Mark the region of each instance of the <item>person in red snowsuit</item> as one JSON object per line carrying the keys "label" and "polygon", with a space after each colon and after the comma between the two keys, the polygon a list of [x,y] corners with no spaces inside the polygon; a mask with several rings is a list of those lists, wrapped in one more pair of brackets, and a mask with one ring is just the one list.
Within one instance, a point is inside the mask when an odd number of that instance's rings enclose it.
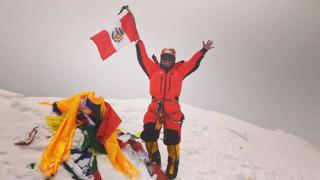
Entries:
{"label": "person in red snowsuit", "polygon": [[149,91],[152,99],[147,111],[144,116],[144,123],[143,130],[140,137],[145,141],[146,148],[148,152],[150,161],[155,163],[161,167],[161,160],[157,141],[159,137],[160,130],[163,125],[164,131],[164,144],[167,145],[168,155],[168,162],[166,172],[166,174],[171,180],[177,176],[179,162],[179,158],[181,135],[181,129],[185,115],[181,111],[179,102],[179,98],[182,88],[182,81],[199,67],[201,61],[208,50],[213,48],[213,42],[210,40],[203,42],[203,48],[195,53],[190,60],[186,61],[175,62],[176,56],[175,50],[171,48],[164,48],[161,53],[160,64],[153,55],[153,60],[148,57],[143,41],[138,40],[136,44],[137,56],[140,65],[148,77],[150,81]]}

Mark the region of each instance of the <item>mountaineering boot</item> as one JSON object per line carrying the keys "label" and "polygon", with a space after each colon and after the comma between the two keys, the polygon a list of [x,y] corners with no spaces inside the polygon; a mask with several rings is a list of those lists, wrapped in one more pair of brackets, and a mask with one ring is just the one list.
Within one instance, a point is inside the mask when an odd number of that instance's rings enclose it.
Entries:
{"label": "mountaineering boot", "polygon": [[167,145],[168,157],[168,162],[166,171],[166,175],[167,175],[169,179],[173,179],[176,178],[178,172],[179,160],[180,147],[178,143],[177,145]]}
{"label": "mountaineering boot", "polygon": [[152,141],[154,142],[145,142],[145,145],[149,156],[150,162],[155,162],[157,166],[158,165],[161,169],[161,158],[160,153],[158,147],[158,142],[156,141]]}

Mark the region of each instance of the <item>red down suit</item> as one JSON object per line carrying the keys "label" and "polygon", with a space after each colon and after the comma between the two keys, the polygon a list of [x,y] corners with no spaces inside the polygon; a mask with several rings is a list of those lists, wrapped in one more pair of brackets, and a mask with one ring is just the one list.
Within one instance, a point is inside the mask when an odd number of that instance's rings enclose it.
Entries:
{"label": "red down suit", "polygon": [[205,49],[201,49],[194,54],[190,60],[186,61],[181,61],[175,64],[171,69],[167,70],[161,68],[159,64],[148,57],[144,44],[140,39],[136,44],[138,60],[140,65],[144,71],[147,75],[150,81],[149,88],[149,92],[152,97],[152,102],[149,104],[148,109],[144,116],[144,124],[151,123],[156,123],[157,119],[159,116],[159,103],[163,102],[162,104],[163,124],[165,129],[170,129],[175,130],[181,133],[181,127],[184,116],[180,109],[179,98],[181,91],[182,87],[182,83],[185,77],[186,77],[197,69],[206,51]]}

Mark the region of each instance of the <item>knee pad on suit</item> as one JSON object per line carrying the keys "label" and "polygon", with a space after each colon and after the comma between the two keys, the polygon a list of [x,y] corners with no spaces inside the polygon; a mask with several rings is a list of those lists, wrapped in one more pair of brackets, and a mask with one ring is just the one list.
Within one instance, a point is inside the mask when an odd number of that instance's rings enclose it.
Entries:
{"label": "knee pad on suit", "polygon": [[141,134],[141,139],[145,141],[146,142],[148,142],[157,141],[157,140],[159,137],[159,130],[158,132],[155,128],[155,123],[148,123],[144,125],[144,129]]}
{"label": "knee pad on suit", "polygon": [[167,145],[176,145],[180,143],[180,136],[178,131],[169,129],[165,129],[164,132],[164,144]]}

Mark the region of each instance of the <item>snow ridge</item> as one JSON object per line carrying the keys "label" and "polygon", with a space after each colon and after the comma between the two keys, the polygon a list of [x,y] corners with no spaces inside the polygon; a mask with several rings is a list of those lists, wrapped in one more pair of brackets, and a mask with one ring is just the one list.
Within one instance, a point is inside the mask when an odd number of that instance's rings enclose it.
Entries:
{"label": "snow ridge", "polygon": [[[183,125],[182,134],[181,155],[178,179],[182,179],[253,180],[311,180],[320,179],[320,153],[303,139],[279,130],[273,131],[263,129],[221,113],[203,110],[186,104],[182,104],[182,110],[186,117]],[[48,143],[51,135],[44,120],[44,116],[50,114],[51,110],[49,106],[39,105],[39,101],[54,101],[60,98],[44,97],[25,97],[19,94],[0,89],[0,112],[2,116],[0,126],[0,139],[2,143],[0,151],[0,179],[43,179],[37,167],[32,169],[30,164],[35,162],[37,166],[45,147]],[[142,119],[150,100],[138,99],[126,100],[106,99],[113,107],[123,121],[120,128],[124,131],[132,132],[141,131],[142,125]],[[101,174],[106,179],[127,179],[112,168],[105,156],[98,156],[98,164]],[[39,126],[39,131],[33,143],[25,147],[14,146],[14,142],[27,134],[34,126]],[[162,167],[166,167],[167,149],[159,139],[163,163]],[[55,179],[71,179],[69,174],[61,167]],[[151,179],[142,164],[136,163],[142,174],[140,179]]]}

